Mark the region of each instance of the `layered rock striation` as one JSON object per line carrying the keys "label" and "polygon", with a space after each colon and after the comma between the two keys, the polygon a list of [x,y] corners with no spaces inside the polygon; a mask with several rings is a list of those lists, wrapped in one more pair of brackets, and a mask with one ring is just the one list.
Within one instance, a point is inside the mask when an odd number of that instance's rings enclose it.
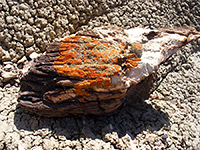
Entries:
{"label": "layered rock striation", "polygon": [[176,52],[180,48],[192,40],[197,39],[200,35],[194,28],[190,27],[167,29],[159,29],[155,30],[139,28],[125,30],[119,27],[113,26],[102,26],[89,31],[81,31],[63,38],[58,41],[50,43],[46,52],[40,57],[29,63],[24,69],[21,81],[21,88],[18,100],[19,104],[24,108],[39,115],[51,117],[60,117],[72,114],[92,114],[97,115],[111,113],[121,105],[128,90],[131,86],[135,86],[156,71],[161,63],[165,61],[170,56]]}

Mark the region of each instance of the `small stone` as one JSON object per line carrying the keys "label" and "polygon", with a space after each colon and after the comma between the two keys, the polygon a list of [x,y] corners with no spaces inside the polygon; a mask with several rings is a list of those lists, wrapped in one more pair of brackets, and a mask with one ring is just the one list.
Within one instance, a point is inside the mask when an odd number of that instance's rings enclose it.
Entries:
{"label": "small stone", "polygon": [[21,43],[17,42],[16,47],[15,51],[14,49],[15,55],[14,59],[15,57],[17,60],[21,58],[23,55],[24,57],[24,47]]}
{"label": "small stone", "polygon": [[24,55],[17,63],[18,64],[22,64],[20,63],[24,64],[27,60],[27,59]]}
{"label": "small stone", "polygon": [[115,145],[116,144],[118,143],[120,139],[119,138],[117,133],[116,132],[112,132],[112,133],[107,134],[104,136],[104,140],[107,142],[109,142]]}
{"label": "small stone", "polygon": [[[2,130],[3,128],[3,134],[1,130],[1,134],[4,136],[4,134],[6,136],[6,134],[5,133],[11,130],[11,127],[9,126],[8,125],[5,121],[1,121],[0,119],[0,129]],[[0,108],[0,110],[1,110],[1,109]],[[4,137],[4,138],[5,138],[5,137]]]}
{"label": "small stone", "polygon": [[172,124],[171,129],[173,131],[178,132],[178,128],[179,129],[177,124]]}
{"label": "small stone", "polygon": [[147,134],[145,138],[145,139],[151,143],[152,144],[155,142],[158,137],[157,135],[153,134]]}
{"label": "small stone", "polygon": [[26,47],[32,46],[34,44],[34,40],[33,36],[29,35],[27,35],[26,34],[24,43]]}
{"label": "small stone", "polygon": [[74,26],[71,24],[68,25],[68,26],[70,33],[74,33],[75,31]]}
{"label": "small stone", "polygon": [[37,26],[40,27],[45,27],[47,24],[47,20],[43,18],[39,18],[35,21],[37,22]]}
{"label": "small stone", "polygon": [[8,72],[12,71],[14,69],[13,65],[9,64],[7,64],[3,69]]}
{"label": "small stone", "polygon": [[31,54],[36,51],[35,50],[34,48],[36,48],[32,46],[30,47],[25,49],[26,55],[26,57],[29,57],[30,55]]}
{"label": "small stone", "polygon": [[12,36],[8,33],[7,32],[5,38],[4,36],[5,40],[4,38],[5,45],[9,48],[12,48],[12,43],[11,45],[12,40]]}
{"label": "small stone", "polygon": [[11,60],[11,58],[9,54],[9,52],[4,50],[0,47],[0,61],[4,62],[7,61]]}
{"label": "small stone", "polygon": [[41,45],[42,43],[42,39],[41,38],[37,38],[35,42],[36,42],[36,45]]}
{"label": "small stone", "polygon": [[34,138],[32,144],[35,145],[41,145],[42,141],[42,140],[41,136],[38,135],[34,136]]}
{"label": "small stone", "polygon": [[43,139],[43,149],[53,149],[56,145],[54,144],[56,144],[54,140],[56,140],[52,137],[49,139]]}
{"label": "small stone", "polygon": [[1,74],[1,75],[3,78],[3,82],[5,82],[9,81],[9,80],[17,77],[17,74],[15,73],[3,71]]}
{"label": "small stone", "polygon": [[163,137],[161,138],[165,140],[169,137],[168,136],[164,134],[165,135],[160,136]]}
{"label": "small stone", "polygon": [[14,21],[14,17],[12,16],[8,16],[7,15],[6,20],[8,24],[12,24]]}
{"label": "small stone", "polygon": [[33,25],[34,23],[34,19],[33,18],[29,18],[28,21],[29,24]]}
{"label": "small stone", "polygon": [[19,7],[21,10],[25,10],[29,9],[29,7],[23,3],[19,5]]}
{"label": "small stone", "polygon": [[29,57],[32,59],[36,59],[38,57],[42,55],[35,52],[34,52],[32,53],[31,53]]}

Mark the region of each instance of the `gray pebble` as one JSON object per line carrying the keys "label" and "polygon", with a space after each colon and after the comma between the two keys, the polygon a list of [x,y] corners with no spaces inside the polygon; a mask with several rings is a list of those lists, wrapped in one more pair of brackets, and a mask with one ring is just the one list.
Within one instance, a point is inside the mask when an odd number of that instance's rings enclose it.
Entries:
{"label": "gray pebble", "polygon": [[22,10],[26,10],[30,8],[25,4],[23,3],[19,5],[19,8]]}
{"label": "gray pebble", "polygon": [[35,22],[37,23],[37,27],[45,27],[47,24],[47,20],[43,18],[38,18]]}
{"label": "gray pebble", "polygon": [[160,136],[163,137],[161,138],[165,140],[169,137],[168,136],[164,134],[165,135]]}
{"label": "gray pebble", "polygon": [[0,61],[5,62],[11,60],[11,58],[9,54],[9,52],[4,50],[0,47]]}
{"label": "gray pebble", "polygon": [[34,37],[30,35],[26,34],[28,35],[25,35],[25,39],[24,43],[25,47],[28,47],[33,45],[34,43]]}
{"label": "gray pebble", "polygon": [[12,16],[8,16],[7,15],[6,20],[8,24],[14,23],[14,17]]}
{"label": "gray pebble", "polygon": [[32,53],[28,56],[32,59],[35,59],[41,55],[42,54],[39,54],[35,52]]}

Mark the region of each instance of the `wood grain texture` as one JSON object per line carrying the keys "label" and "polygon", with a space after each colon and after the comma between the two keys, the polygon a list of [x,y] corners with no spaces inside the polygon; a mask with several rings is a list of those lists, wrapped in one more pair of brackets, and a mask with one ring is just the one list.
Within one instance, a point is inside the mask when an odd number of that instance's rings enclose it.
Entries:
{"label": "wood grain texture", "polygon": [[171,30],[167,29],[153,30],[142,29],[131,30],[124,30],[118,27],[109,26],[105,27],[97,28],[91,31],[79,32],[73,35],[68,36],[60,40],[49,44],[46,52],[41,56],[32,62],[26,72],[22,76],[21,83],[21,87],[18,100],[20,106],[30,111],[42,116],[53,117],[60,117],[68,115],[89,114],[97,115],[110,113],[117,109],[122,104],[127,91],[129,88],[134,89],[136,99],[141,93],[145,97],[144,95],[149,93],[142,93],[144,87],[139,84],[142,80],[149,88],[152,77],[144,81],[143,80],[154,72],[158,68],[159,64],[167,59],[171,55],[177,51],[175,49],[179,48],[199,36],[195,30],[189,28],[182,31],[177,29]]}

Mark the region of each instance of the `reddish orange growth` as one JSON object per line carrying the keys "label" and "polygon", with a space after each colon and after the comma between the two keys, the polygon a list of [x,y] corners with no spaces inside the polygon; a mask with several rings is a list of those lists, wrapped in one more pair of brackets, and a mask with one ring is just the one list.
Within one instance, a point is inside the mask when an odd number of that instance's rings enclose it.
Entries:
{"label": "reddish orange growth", "polygon": [[199,38],[200,36],[195,36],[195,39]]}
{"label": "reddish orange growth", "polygon": [[124,43],[120,43],[122,44],[117,47],[124,49],[125,48],[125,44]]}
{"label": "reddish orange growth", "polygon": [[[137,66],[140,59],[136,57],[135,53],[131,52],[125,51],[125,46],[122,42],[119,46],[113,46],[107,43],[102,43],[95,39],[86,37],[75,36],[68,37],[61,41],[61,45],[59,50],[60,54],[54,62],[54,66],[57,72],[71,77],[80,78],[85,78],[86,80],[76,84],[74,87],[76,94],[80,96],[90,96],[86,89],[92,89],[107,88],[111,87],[110,76],[118,75],[121,70],[121,66],[117,64],[119,59],[122,56],[119,54],[123,54],[126,59],[127,67],[130,68]],[[142,46],[138,43],[134,43],[133,46],[137,49],[141,50]],[[85,100],[79,97],[78,101],[82,102]]]}
{"label": "reddish orange growth", "polygon": [[86,91],[87,89],[108,88],[110,86],[111,86],[110,78],[98,78],[95,80],[85,80],[82,82],[78,83],[74,86],[75,90],[75,92],[77,95],[84,96],[90,96],[90,94]]}
{"label": "reddish orange growth", "polygon": [[139,50],[142,50],[142,45],[139,43],[133,43],[132,46]]}
{"label": "reddish orange growth", "polygon": [[82,98],[77,99],[81,102],[84,102],[84,99]]}
{"label": "reddish orange growth", "polygon": [[140,58],[135,58],[133,59],[128,59],[127,61],[127,65],[126,63],[127,67],[128,68],[130,68],[128,69],[136,67],[139,63],[141,60]]}
{"label": "reddish orange growth", "polygon": [[59,50],[60,54],[60,56],[58,56],[54,62],[54,66],[59,73],[67,75],[72,77],[89,78],[93,78],[110,76],[116,74],[120,71],[120,66],[116,67],[116,65],[119,55],[120,50],[111,48],[108,44],[103,44],[95,39],[91,38],[87,38],[79,36],[74,36],[76,37],[68,37],[61,41],[61,45]]}
{"label": "reddish orange growth", "polygon": [[187,39],[188,38],[185,38],[182,40],[181,41],[183,44]]}

